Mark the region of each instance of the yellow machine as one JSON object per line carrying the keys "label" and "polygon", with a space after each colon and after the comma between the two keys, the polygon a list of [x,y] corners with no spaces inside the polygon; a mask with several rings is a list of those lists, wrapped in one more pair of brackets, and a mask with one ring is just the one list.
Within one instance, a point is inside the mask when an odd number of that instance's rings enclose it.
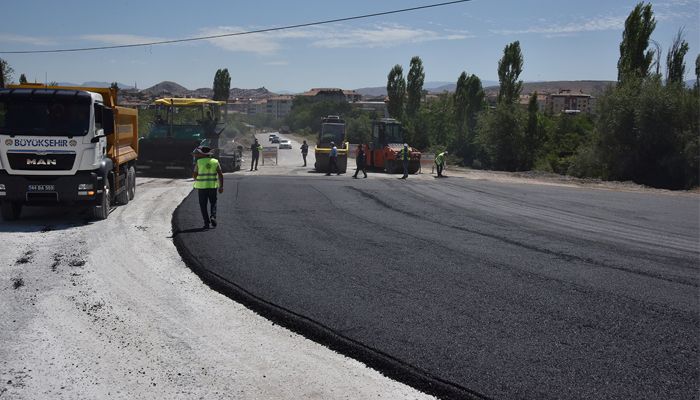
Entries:
{"label": "yellow machine", "polygon": [[322,118],[321,129],[319,133],[318,140],[315,150],[315,169],[319,172],[329,172],[330,167],[329,156],[332,147],[330,142],[334,143],[337,149],[337,163],[340,173],[345,173],[347,169],[347,164],[349,149],[349,144],[346,139],[346,128],[345,121],[338,116],[329,116]]}

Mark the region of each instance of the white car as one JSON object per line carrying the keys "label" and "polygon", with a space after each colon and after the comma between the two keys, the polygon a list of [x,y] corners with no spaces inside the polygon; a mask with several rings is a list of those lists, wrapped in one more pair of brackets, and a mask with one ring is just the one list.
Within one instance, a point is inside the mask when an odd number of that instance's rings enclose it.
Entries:
{"label": "white car", "polygon": [[290,140],[284,139],[280,139],[278,148],[281,149],[292,149],[292,146]]}

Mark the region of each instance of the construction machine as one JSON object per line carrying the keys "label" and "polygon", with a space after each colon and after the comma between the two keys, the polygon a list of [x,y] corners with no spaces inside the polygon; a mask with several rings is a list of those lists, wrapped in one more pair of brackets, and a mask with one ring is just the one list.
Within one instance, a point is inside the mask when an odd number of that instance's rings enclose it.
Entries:
{"label": "construction machine", "polygon": [[345,173],[347,169],[347,162],[349,150],[349,144],[346,138],[346,128],[345,121],[338,116],[331,115],[321,119],[321,126],[315,151],[315,168],[317,172],[330,172],[329,155],[332,147],[331,144],[333,142],[337,149],[337,165],[340,173]]}
{"label": "construction machine", "polygon": [[[391,118],[382,118],[372,122],[372,133],[369,148],[366,153],[367,161],[367,166],[386,171],[391,174],[403,171],[401,159],[399,161],[399,155],[403,148],[405,138],[402,126],[399,121]],[[411,175],[417,173],[420,168],[421,151],[409,146],[410,158],[408,167],[408,171]]]}
{"label": "construction machine", "polygon": [[185,177],[191,177],[194,164],[192,153],[194,149],[200,146],[207,146],[213,149],[215,157],[219,159],[223,172],[230,172],[240,169],[242,154],[242,147],[237,147],[227,142],[221,137],[224,127],[221,117],[221,108],[222,102],[201,98],[160,98],[155,101],[156,115],[147,134],[138,141],[141,151],[138,169],[151,173],[156,173],[170,170],[181,171]]}

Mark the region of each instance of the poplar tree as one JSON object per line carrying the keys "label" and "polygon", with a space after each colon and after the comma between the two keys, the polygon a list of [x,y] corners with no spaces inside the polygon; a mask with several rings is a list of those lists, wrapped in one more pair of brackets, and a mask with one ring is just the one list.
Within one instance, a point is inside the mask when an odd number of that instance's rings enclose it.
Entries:
{"label": "poplar tree", "polygon": [[412,119],[416,117],[420,107],[422,95],[425,76],[422,61],[419,56],[414,56],[410,62],[410,69],[407,78],[407,89],[406,112],[407,118]]}
{"label": "poplar tree", "polygon": [[498,65],[498,72],[500,88],[498,95],[498,102],[505,104],[513,104],[518,100],[521,92],[523,82],[518,78],[522,72],[524,59],[521,52],[519,40],[507,45],[504,50],[504,54]]}
{"label": "poplar tree", "polygon": [[685,74],[685,57],[689,49],[688,43],[683,39],[683,31],[681,28],[675,37],[667,56],[667,76],[666,83],[667,85],[678,84],[682,85]]}
{"label": "poplar tree", "polygon": [[388,109],[389,114],[392,118],[401,119],[403,115],[404,103],[404,99],[406,92],[406,82],[403,75],[403,70],[401,66],[397,64],[389,71],[387,83]]}
{"label": "poplar tree", "polygon": [[224,69],[219,69],[216,71],[213,86],[213,100],[222,101],[228,101],[230,94],[230,86],[231,78],[228,71],[225,67]]}
{"label": "poplar tree", "polygon": [[27,82],[27,80],[25,74],[22,73],[20,76],[19,81],[20,84],[26,84]]}
{"label": "poplar tree", "polygon": [[645,4],[640,1],[627,18],[625,22],[625,27],[620,45],[620,57],[618,61],[618,81],[621,83],[630,78],[643,78],[649,75],[649,69],[653,62],[655,55],[655,51],[647,48],[649,47],[650,37],[656,26],[656,21],[653,15],[651,3]]}
{"label": "poplar tree", "polygon": [[13,68],[8,64],[6,60],[0,58],[0,88],[4,88],[6,84],[10,83],[12,75],[14,72]]}

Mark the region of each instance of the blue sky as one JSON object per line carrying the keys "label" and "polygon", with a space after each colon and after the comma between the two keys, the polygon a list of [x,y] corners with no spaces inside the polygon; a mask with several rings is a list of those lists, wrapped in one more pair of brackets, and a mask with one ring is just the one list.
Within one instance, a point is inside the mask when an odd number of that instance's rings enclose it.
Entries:
{"label": "blue sky", "polygon": [[[15,81],[23,72],[30,81],[53,81],[81,83],[87,81],[117,81],[145,88],[165,80],[175,81],[188,88],[211,87],[216,69],[227,67],[232,77],[231,87],[254,88],[264,86],[273,91],[303,91],[313,87],[339,87],[347,89],[386,85],[386,75],[394,64],[402,64],[406,73],[411,56],[420,56],[423,61],[427,81],[455,82],[462,71],[476,74],[483,80],[497,80],[497,64],[505,45],[518,39],[521,43],[525,62],[521,78],[527,81],[556,80],[614,80],[624,20],[637,2],[628,0],[473,0],[465,3],[394,15],[277,32],[169,45],[75,53],[47,54],[0,54],[15,70]],[[329,0],[187,1],[77,1],[3,0],[3,20],[0,26],[0,51],[53,49],[137,43],[253,30],[366,14],[437,3],[441,0],[373,0],[333,1]],[[700,50],[700,0],[663,0],[651,2],[657,19],[657,28],[652,37],[662,46],[664,56],[679,28],[683,27],[691,50],[686,58],[687,79],[693,78],[695,58]]]}

